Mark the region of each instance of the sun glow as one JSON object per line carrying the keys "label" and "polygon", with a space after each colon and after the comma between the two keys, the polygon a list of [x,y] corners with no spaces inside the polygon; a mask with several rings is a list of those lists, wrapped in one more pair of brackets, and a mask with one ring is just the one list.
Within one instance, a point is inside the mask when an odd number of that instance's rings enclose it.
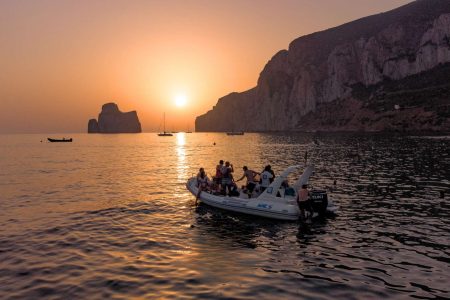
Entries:
{"label": "sun glow", "polygon": [[175,97],[174,101],[176,106],[179,107],[184,107],[187,103],[187,96],[183,94],[179,94]]}

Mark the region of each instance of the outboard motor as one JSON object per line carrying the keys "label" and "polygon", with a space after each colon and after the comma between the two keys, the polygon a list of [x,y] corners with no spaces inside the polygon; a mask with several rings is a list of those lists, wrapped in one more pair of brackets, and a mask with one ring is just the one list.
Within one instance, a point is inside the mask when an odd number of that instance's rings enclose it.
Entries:
{"label": "outboard motor", "polygon": [[322,190],[312,190],[310,193],[310,197],[309,195],[311,205],[314,211],[316,212],[321,216],[325,215],[328,204],[328,197],[326,191]]}

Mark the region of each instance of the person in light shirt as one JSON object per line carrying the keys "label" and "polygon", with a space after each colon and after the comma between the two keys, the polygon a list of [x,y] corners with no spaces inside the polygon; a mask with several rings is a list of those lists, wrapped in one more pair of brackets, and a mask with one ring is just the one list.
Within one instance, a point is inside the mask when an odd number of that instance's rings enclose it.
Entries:
{"label": "person in light shirt", "polygon": [[222,168],[224,165],[224,161],[222,160],[220,160],[218,165],[216,167],[216,173],[214,177],[213,176],[213,181],[215,185],[216,192],[218,192],[221,190],[222,180]]}
{"label": "person in light shirt", "polygon": [[198,192],[196,198],[196,204],[198,200],[202,191],[206,191],[209,187],[210,183],[210,180],[207,175],[203,168],[200,168],[199,172],[197,175],[197,180]]}
{"label": "person in light shirt", "polygon": [[272,178],[274,177],[270,171],[270,167],[268,166],[266,166],[263,172],[260,174],[261,180],[260,188],[261,192],[265,192],[263,191],[270,185],[271,181]]}
{"label": "person in light shirt", "polygon": [[232,188],[234,185],[234,180],[233,175],[234,169],[232,163],[231,165],[229,161],[226,161],[224,166],[223,166],[221,171],[222,173],[222,188],[225,195],[229,195],[230,196]]}
{"label": "person in light shirt", "polygon": [[245,178],[247,179],[246,190],[247,188],[248,197],[251,198],[251,196],[256,185],[255,178],[256,175],[258,175],[260,174],[247,168],[249,167],[245,166],[243,167],[244,173],[240,179],[236,180],[236,182],[237,182]]}

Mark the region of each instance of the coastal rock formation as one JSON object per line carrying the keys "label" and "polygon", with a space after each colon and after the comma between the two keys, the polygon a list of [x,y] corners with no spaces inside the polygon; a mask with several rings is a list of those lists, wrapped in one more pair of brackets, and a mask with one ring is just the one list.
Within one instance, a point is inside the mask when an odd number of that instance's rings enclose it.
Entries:
{"label": "coastal rock formation", "polygon": [[96,119],[90,119],[88,123],[88,133],[99,133],[99,128],[98,123]]}
{"label": "coastal rock formation", "polygon": [[[241,130],[246,131],[311,130],[450,130],[449,112],[450,108],[450,97],[448,80],[439,85],[433,80],[426,86],[421,85],[422,78],[433,78],[440,81],[436,76],[450,77],[450,69],[444,66],[450,62],[450,0],[419,0],[394,10],[354,21],[335,28],[301,37],[291,43],[289,49],[278,52],[267,64],[261,73],[256,87],[243,93],[233,93],[220,99],[212,110],[196,119],[196,131],[218,131]],[[416,85],[398,85],[395,91],[393,83],[401,80],[414,81]],[[389,105],[383,92],[386,86],[390,86]],[[433,121],[422,124],[424,118]],[[393,113],[386,117],[386,111]],[[417,90],[417,84],[423,88]],[[332,113],[323,113],[332,109]],[[358,118],[360,112],[364,117]]]}
{"label": "coastal rock formation", "polygon": [[118,107],[116,103],[107,103],[102,106],[102,110],[98,117],[98,121],[94,119],[89,120],[88,125],[88,133],[138,133],[142,132],[141,125],[138,118],[136,111],[126,112],[121,112]]}

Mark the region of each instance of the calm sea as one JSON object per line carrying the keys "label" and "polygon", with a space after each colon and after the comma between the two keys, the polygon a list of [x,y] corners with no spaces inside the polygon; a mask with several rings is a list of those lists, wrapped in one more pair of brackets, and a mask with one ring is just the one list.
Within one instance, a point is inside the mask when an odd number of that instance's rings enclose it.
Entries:
{"label": "calm sea", "polygon": [[[155,134],[92,135],[73,134],[74,143],[47,143],[45,135],[0,135],[0,299],[80,299],[121,298],[144,299],[162,298],[185,299],[355,299],[406,298],[433,299],[450,297],[450,137],[361,135],[249,134],[228,137],[224,134],[180,133],[170,137],[159,137]],[[211,175],[219,159],[230,160],[235,166],[235,177],[241,175],[243,164],[259,172],[269,162],[277,174],[290,165],[302,163],[305,151],[317,170],[310,183],[315,187],[332,189],[332,197],[341,207],[337,215],[306,227],[296,222],[283,222],[229,213],[203,205],[194,206],[194,197],[185,189],[185,181],[202,166]]]}

